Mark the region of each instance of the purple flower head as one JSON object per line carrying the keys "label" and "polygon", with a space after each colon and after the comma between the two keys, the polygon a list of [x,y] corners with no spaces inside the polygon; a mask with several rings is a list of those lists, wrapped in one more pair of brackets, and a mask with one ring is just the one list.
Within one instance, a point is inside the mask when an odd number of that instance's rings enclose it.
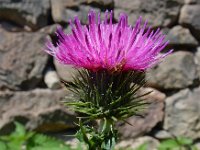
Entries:
{"label": "purple flower head", "polygon": [[158,28],[156,31],[151,30],[151,28],[147,26],[147,20],[142,26],[142,19],[140,16],[136,23],[134,27],[128,25],[128,16],[125,14],[121,14],[118,23],[114,24],[112,23],[113,16],[113,12],[105,11],[105,19],[101,21],[99,12],[97,17],[95,11],[90,11],[88,15],[88,25],[81,25],[80,21],[76,16],[74,21],[69,21],[72,29],[72,34],[65,34],[59,26],[56,33],[58,37],[58,42],[55,47],[51,42],[47,42],[47,52],[53,56],[59,61],[64,64],[68,64],[77,67],[85,68],[89,70],[95,71],[102,70],[107,70],[112,72],[119,71],[135,70],[140,71],[150,68],[156,64],[161,59],[173,51],[171,50],[164,54],[160,54],[160,50],[161,52],[169,42],[165,40],[165,35],[162,34]]}

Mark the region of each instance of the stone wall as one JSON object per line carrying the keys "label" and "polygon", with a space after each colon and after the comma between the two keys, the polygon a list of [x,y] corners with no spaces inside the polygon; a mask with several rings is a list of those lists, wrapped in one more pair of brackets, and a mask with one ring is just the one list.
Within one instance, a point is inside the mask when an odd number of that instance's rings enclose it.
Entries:
{"label": "stone wall", "polygon": [[15,120],[25,123],[28,128],[35,129],[42,129],[46,131],[62,130],[68,128],[73,128],[74,114],[64,108],[58,103],[66,94],[69,98],[74,97],[69,92],[65,91],[59,81],[61,78],[68,81],[72,80],[71,74],[76,71],[72,67],[68,66],[62,66],[42,51],[45,39],[50,38],[55,39],[54,33],[58,24],[66,28],[66,32],[70,32],[68,25],[69,19],[77,15],[81,18],[82,23],[87,23],[87,14],[90,9],[103,12],[107,9],[114,11],[114,20],[117,21],[120,12],[126,12],[129,17],[129,22],[132,26],[140,15],[149,21],[149,24],[154,28],[160,27],[170,41],[168,49],[174,48],[174,52],[157,66],[147,72],[146,77],[148,81],[146,90],[157,89],[148,98],[156,100],[157,103],[152,104],[144,118],[137,118],[133,117],[128,120],[136,126],[133,127],[123,123],[119,125],[120,132],[124,138],[131,138],[147,134],[158,139],[166,138],[173,134],[179,136],[186,136],[195,139],[200,139],[200,43],[200,0],[115,0],[15,0],[0,0],[0,123],[1,133],[7,133],[13,126],[12,121]]}

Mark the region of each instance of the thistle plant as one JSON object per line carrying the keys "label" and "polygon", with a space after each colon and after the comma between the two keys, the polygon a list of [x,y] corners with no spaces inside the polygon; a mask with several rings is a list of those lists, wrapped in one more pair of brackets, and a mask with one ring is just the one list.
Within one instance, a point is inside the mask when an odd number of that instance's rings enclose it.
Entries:
{"label": "thistle plant", "polygon": [[[128,25],[128,15],[121,13],[118,23],[113,23],[113,12],[106,11],[105,14],[104,20],[100,20],[100,13],[96,14],[94,11],[90,11],[88,15],[88,24],[83,26],[77,16],[73,21],[71,19],[70,24],[73,32],[69,34],[64,33],[61,27],[58,27],[57,32],[58,41],[55,45],[50,41],[47,42],[46,47],[46,52],[55,57],[60,62],[65,65],[73,65],[74,67],[79,69],[79,77],[74,79],[72,83],[64,82],[68,89],[75,93],[78,97],[78,99],[72,102],[66,102],[67,105],[80,114],[79,118],[80,120],[79,125],[80,129],[77,134],[78,139],[87,144],[89,150],[113,149],[117,138],[117,131],[115,128],[115,123],[119,120],[125,121],[127,118],[136,115],[140,115],[148,102],[142,97],[148,94],[138,95],[138,91],[145,83],[145,71],[153,66],[173,51],[171,50],[163,54],[159,53],[165,48],[168,43],[165,39],[165,35],[162,34],[158,28],[155,32],[149,27],[147,27],[147,20],[143,25],[141,16],[136,22],[134,27]],[[86,123],[89,121],[98,121],[98,127]]]}

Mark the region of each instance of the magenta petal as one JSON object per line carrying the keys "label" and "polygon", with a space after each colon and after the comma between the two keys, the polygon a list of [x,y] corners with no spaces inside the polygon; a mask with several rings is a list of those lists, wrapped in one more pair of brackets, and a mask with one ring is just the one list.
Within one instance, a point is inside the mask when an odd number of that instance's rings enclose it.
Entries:
{"label": "magenta petal", "polygon": [[135,70],[145,70],[149,68],[158,63],[161,59],[170,54],[173,51],[171,50],[164,54],[159,53],[165,48],[169,41],[165,41],[165,35],[162,34],[158,28],[156,31],[151,30],[151,28],[147,26],[147,20],[142,26],[142,17],[139,17],[134,27],[128,26],[128,16],[122,12],[120,15],[119,22],[113,25],[113,12],[106,11],[104,19],[101,23],[100,13],[96,14],[92,9],[88,15],[88,26],[82,25],[78,17],[75,17],[74,21],[69,21],[72,28],[72,34],[65,34],[60,26],[58,28],[56,34],[58,38],[58,42],[57,45],[54,45],[49,41],[46,42],[46,52],[53,56],[58,60],[64,64],[74,65],[75,67],[79,67],[88,69],[94,71],[105,69],[109,71],[118,69],[118,71]]}

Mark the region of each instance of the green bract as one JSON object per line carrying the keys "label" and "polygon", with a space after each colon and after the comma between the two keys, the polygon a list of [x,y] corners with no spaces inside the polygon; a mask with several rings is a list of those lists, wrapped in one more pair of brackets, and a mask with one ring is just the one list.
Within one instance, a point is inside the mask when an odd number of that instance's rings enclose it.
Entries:
{"label": "green bract", "polygon": [[70,102],[66,102],[66,106],[72,106],[73,110],[79,113],[79,117],[87,121],[99,120],[99,128],[83,125],[81,121],[79,122],[80,131],[76,134],[80,141],[83,141],[88,144],[89,150],[95,150],[97,149],[102,150],[106,149],[107,150],[113,149],[117,138],[117,132],[114,127],[115,122],[119,120],[124,120],[134,115],[141,115],[145,107],[149,103],[142,98],[150,92],[138,96],[138,91],[145,83],[145,76],[144,72],[133,71],[121,72],[110,72],[106,70],[100,70],[95,72],[87,70],[82,70],[78,72],[78,77],[74,77],[74,82],[70,83],[63,81],[69,90],[71,90],[77,97],[76,101]]}
{"label": "green bract", "polygon": [[133,71],[116,73],[114,74],[110,73],[105,70],[97,71],[99,72],[94,72],[86,70],[81,70],[83,71],[79,71],[79,78],[74,78],[74,82],[70,83],[64,82],[68,89],[75,93],[78,97],[80,98],[73,102],[66,102],[66,105],[72,106],[75,111],[81,113],[85,118],[92,119],[101,119],[105,118],[114,121],[119,120],[123,120],[131,116],[136,115],[140,115],[145,105],[149,103],[141,98],[150,93],[146,93],[142,95],[137,95],[137,91],[145,84],[144,76],[144,72],[137,72]]}

